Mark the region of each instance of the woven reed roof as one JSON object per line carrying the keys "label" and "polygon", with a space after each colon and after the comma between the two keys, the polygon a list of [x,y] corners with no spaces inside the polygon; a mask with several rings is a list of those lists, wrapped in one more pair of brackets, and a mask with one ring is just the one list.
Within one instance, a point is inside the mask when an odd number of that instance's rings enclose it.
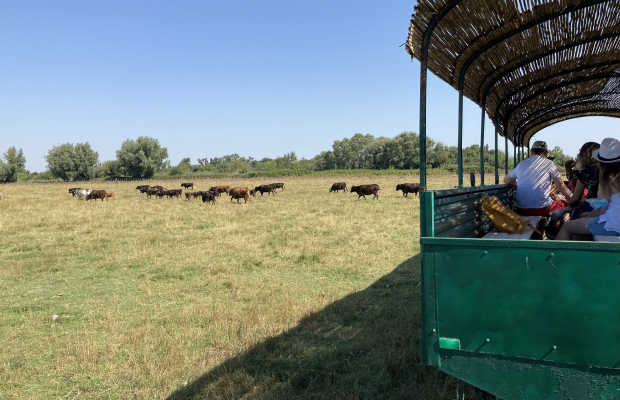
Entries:
{"label": "woven reed roof", "polygon": [[465,69],[463,94],[481,107],[486,96],[485,108],[489,118],[499,125],[500,133],[514,143],[528,143],[532,135],[551,124],[579,116],[592,115],[619,116],[620,109],[620,0],[559,1],[519,0],[484,1],[479,0],[418,0],[410,25],[406,49],[411,56],[420,59],[422,42],[429,27],[441,16],[429,42],[428,59],[428,70],[458,90],[461,74]]}

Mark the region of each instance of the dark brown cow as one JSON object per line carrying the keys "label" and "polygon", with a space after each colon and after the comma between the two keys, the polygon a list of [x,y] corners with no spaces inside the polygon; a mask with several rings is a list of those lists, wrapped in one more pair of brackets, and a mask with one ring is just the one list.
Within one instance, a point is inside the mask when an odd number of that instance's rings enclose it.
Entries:
{"label": "dark brown cow", "polygon": [[276,188],[277,189],[279,188],[284,190],[285,189],[284,184],[285,183],[272,183],[271,185],[274,189],[274,193]]}
{"label": "dark brown cow", "polygon": [[147,191],[150,186],[148,185],[140,185],[136,187],[137,188],[135,189],[140,191],[140,193],[145,193]]}
{"label": "dark brown cow", "polygon": [[211,192],[213,192],[217,193],[218,197],[221,193],[225,193],[229,194],[230,190],[230,186],[224,185],[220,186],[212,187],[208,190]]}
{"label": "dark brown cow", "polygon": [[185,196],[188,201],[191,200],[192,194],[192,193],[187,192],[186,191]]}
{"label": "dark brown cow", "polygon": [[95,199],[93,200],[100,199],[101,199],[103,203],[104,198],[107,202],[106,191],[104,190],[92,190],[90,194],[86,196],[86,200]]}
{"label": "dark brown cow", "polygon": [[403,184],[397,184],[396,191],[397,191],[401,190],[403,194],[404,197],[408,197],[408,193],[413,193],[417,196],[421,188],[419,183],[405,183]]}
{"label": "dark brown cow", "polygon": [[201,197],[203,202],[206,203],[210,202],[213,205],[215,205],[216,197],[216,193],[214,192],[202,192]]}
{"label": "dark brown cow", "polygon": [[188,182],[190,183],[181,183],[181,187],[186,188],[184,189],[189,189],[191,187],[192,191],[193,190],[193,186],[194,186],[193,182]]}
{"label": "dark brown cow", "polygon": [[252,189],[250,189],[250,194],[249,192],[250,196],[251,196],[255,198],[256,196],[256,190]]}
{"label": "dark brown cow", "polygon": [[263,196],[263,193],[266,192],[270,194],[276,194],[275,190],[272,185],[262,185],[255,187],[254,190],[261,193],[261,196]]}
{"label": "dark brown cow", "polygon": [[247,187],[243,188],[239,187],[237,187],[230,190],[229,193],[232,202],[233,199],[237,199],[238,204],[241,198],[243,198],[246,204],[249,200],[251,202],[249,191]]}
{"label": "dark brown cow", "polygon": [[164,192],[160,189],[155,187],[151,187],[146,190],[147,198],[147,199],[154,195],[158,195],[162,192]]}
{"label": "dark brown cow", "polygon": [[347,187],[346,183],[342,182],[339,183],[334,183],[330,189],[329,192],[338,192],[339,190],[343,190],[343,194],[347,192]]}
{"label": "dark brown cow", "polygon": [[368,195],[372,194],[373,196],[373,200],[378,198],[378,190],[380,190],[379,186],[375,184],[371,184],[371,185],[352,186],[350,190],[351,193],[357,193],[358,195],[358,199],[362,197],[366,200],[366,195]]}

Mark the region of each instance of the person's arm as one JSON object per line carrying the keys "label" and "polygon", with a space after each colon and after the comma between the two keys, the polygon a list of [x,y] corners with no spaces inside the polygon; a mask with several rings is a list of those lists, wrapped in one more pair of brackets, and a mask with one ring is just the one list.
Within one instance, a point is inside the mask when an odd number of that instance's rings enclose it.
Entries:
{"label": "person's arm", "polygon": [[503,180],[505,184],[508,184],[516,187],[517,185],[517,180],[509,175],[506,175]]}
{"label": "person's arm", "polygon": [[562,194],[565,198],[566,199],[571,199],[573,195],[573,194],[564,183],[560,177],[556,178],[554,178],[553,181],[556,187],[558,192]]}
{"label": "person's arm", "polygon": [[[603,207],[593,211],[589,212],[582,213],[580,216],[582,218],[587,218],[585,217],[592,218],[597,217],[603,214],[604,214],[607,209],[607,207]],[[605,200],[610,201],[611,195],[604,192],[603,188],[599,185],[597,195],[597,200]]]}
{"label": "person's arm", "polygon": [[585,186],[581,181],[577,180],[576,186],[573,195],[570,199],[570,206],[573,207],[578,207],[580,206],[584,191],[586,187]]}

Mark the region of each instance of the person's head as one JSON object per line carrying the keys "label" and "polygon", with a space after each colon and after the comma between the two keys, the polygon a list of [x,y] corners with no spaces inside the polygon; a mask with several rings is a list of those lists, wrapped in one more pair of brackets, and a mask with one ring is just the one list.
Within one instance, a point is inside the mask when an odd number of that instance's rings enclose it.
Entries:
{"label": "person's head", "polygon": [[576,165],[576,161],[572,159],[569,159],[565,164],[565,170],[566,176],[569,181],[575,178],[575,174],[574,169]]}
{"label": "person's head", "polygon": [[544,158],[548,156],[548,147],[546,142],[542,141],[535,141],[530,150],[530,152],[532,156],[537,155]]}
{"label": "person's head", "polygon": [[599,162],[599,183],[604,190],[608,192],[613,188],[613,192],[620,191],[620,141],[613,138],[606,138],[601,143],[600,148],[593,151],[592,157]]}
{"label": "person's head", "polygon": [[577,157],[577,168],[579,170],[588,168],[598,164],[597,160],[592,157],[593,152],[598,149],[599,149],[600,145],[595,142],[587,142],[581,148]]}

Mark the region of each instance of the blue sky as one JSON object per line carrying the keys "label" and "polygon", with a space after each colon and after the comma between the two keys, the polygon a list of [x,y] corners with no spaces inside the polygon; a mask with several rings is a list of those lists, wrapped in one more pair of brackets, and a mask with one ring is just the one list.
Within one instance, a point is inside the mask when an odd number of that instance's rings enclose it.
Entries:
{"label": "blue sky", "polygon": [[[12,146],[23,148],[30,171],[44,171],[44,156],[54,144],[89,142],[103,161],[112,159],[124,140],[144,135],[155,137],[167,148],[173,165],[183,158],[213,157],[233,153],[256,158],[276,157],[292,150],[306,159],[330,148],[334,140],[360,133],[392,137],[405,130],[418,131],[418,102],[419,62],[411,62],[403,47],[414,1],[327,1],[303,2],[277,1],[147,1],[3,1],[0,25],[0,153]],[[583,118],[555,125],[537,135],[553,146],[558,144],[573,155],[584,141],[620,136],[620,121],[606,118]],[[429,79],[428,136],[451,145],[456,144],[457,92],[433,76]],[[465,105],[464,145],[478,142],[480,109],[468,100]]]}

